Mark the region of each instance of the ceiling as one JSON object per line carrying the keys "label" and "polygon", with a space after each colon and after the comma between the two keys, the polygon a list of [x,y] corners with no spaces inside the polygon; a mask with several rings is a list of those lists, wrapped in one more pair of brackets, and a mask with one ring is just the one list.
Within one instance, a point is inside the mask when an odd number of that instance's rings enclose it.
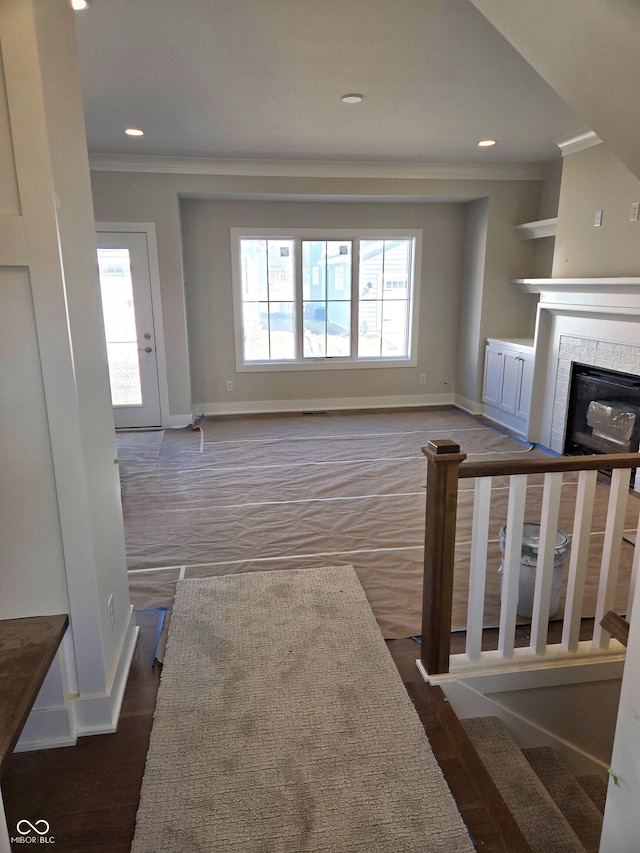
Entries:
{"label": "ceiling", "polygon": [[[168,0],[93,0],[86,11],[75,13],[89,152],[219,158],[416,163],[541,163],[560,157],[556,140],[583,130],[584,124],[468,0]],[[364,101],[354,105],[342,104],[341,95],[361,92]],[[477,141],[488,136],[498,141],[492,149],[478,150]],[[145,130],[142,138],[127,138],[123,129],[133,126]]]}

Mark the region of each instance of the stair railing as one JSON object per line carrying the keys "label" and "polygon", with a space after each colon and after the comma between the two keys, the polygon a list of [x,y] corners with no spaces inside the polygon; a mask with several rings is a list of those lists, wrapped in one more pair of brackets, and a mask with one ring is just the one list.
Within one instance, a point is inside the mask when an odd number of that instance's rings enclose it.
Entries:
{"label": "stair railing", "polygon": [[[468,461],[456,442],[444,439],[431,441],[422,449],[427,459],[427,485],[421,659],[422,669],[429,675],[449,673],[459,480],[475,478],[465,653],[463,663],[473,667],[486,663],[507,662],[524,651],[515,647],[520,567],[528,476],[544,474],[539,551],[537,561],[528,658],[543,656],[548,653],[607,652],[612,638],[600,621],[614,606],[631,472],[639,464],[638,454],[628,453],[587,456]],[[492,484],[492,477],[509,477],[509,495],[504,546],[502,588],[497,652],[482,652],[482,640]],[[557,529],[564,473],[579,472],[560,648],[547,646],[547,640]],[[579,637],[598,470],[612,471],[592,640],[585,645]],[[630,621],[631,603],[640,561],[640,548],[634,550],[626,618]]]}

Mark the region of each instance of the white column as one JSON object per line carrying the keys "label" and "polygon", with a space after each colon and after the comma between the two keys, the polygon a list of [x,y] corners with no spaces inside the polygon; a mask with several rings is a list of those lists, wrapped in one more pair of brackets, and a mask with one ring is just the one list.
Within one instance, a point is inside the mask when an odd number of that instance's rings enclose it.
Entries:
{"label": "white column", "polygon": [[[73,16],[68,0],[2,0],[0,7],[0,247],[0,396],[0,470],[3,507],[0,516],[0,618],[63,612],[70,614],[72,642],[64,646],[69,685],[81,697],[106,697],[112,689],[116,672],[122,680],[122,657],[130,654],[131,626],[119,482],[97,272],[94,225]],[[113,594],[115,625],[109,623],[107,601]]]}

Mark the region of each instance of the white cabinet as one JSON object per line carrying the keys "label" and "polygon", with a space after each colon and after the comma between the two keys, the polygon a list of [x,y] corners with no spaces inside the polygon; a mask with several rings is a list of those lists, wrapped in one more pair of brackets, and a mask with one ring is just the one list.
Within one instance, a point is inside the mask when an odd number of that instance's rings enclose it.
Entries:
{"label": "white cabinet", "polygon": [[526,435],[530,410],[533,382],[534,354],[532,341],[489,339],[486,346],[482,403],[484,416],[511,428],[517,432]]}

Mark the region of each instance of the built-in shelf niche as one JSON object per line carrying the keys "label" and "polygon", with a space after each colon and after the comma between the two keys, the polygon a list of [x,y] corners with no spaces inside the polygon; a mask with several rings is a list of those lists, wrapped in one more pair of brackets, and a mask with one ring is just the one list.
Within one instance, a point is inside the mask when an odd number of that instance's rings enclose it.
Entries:
{"label": "built-in shelf niche", "polygon": [[545,238],[546,237],[554,237],[556,233],[557,217],[553,218],[535,221],[521,224],[514,227],[514,231],[524,240]]}

